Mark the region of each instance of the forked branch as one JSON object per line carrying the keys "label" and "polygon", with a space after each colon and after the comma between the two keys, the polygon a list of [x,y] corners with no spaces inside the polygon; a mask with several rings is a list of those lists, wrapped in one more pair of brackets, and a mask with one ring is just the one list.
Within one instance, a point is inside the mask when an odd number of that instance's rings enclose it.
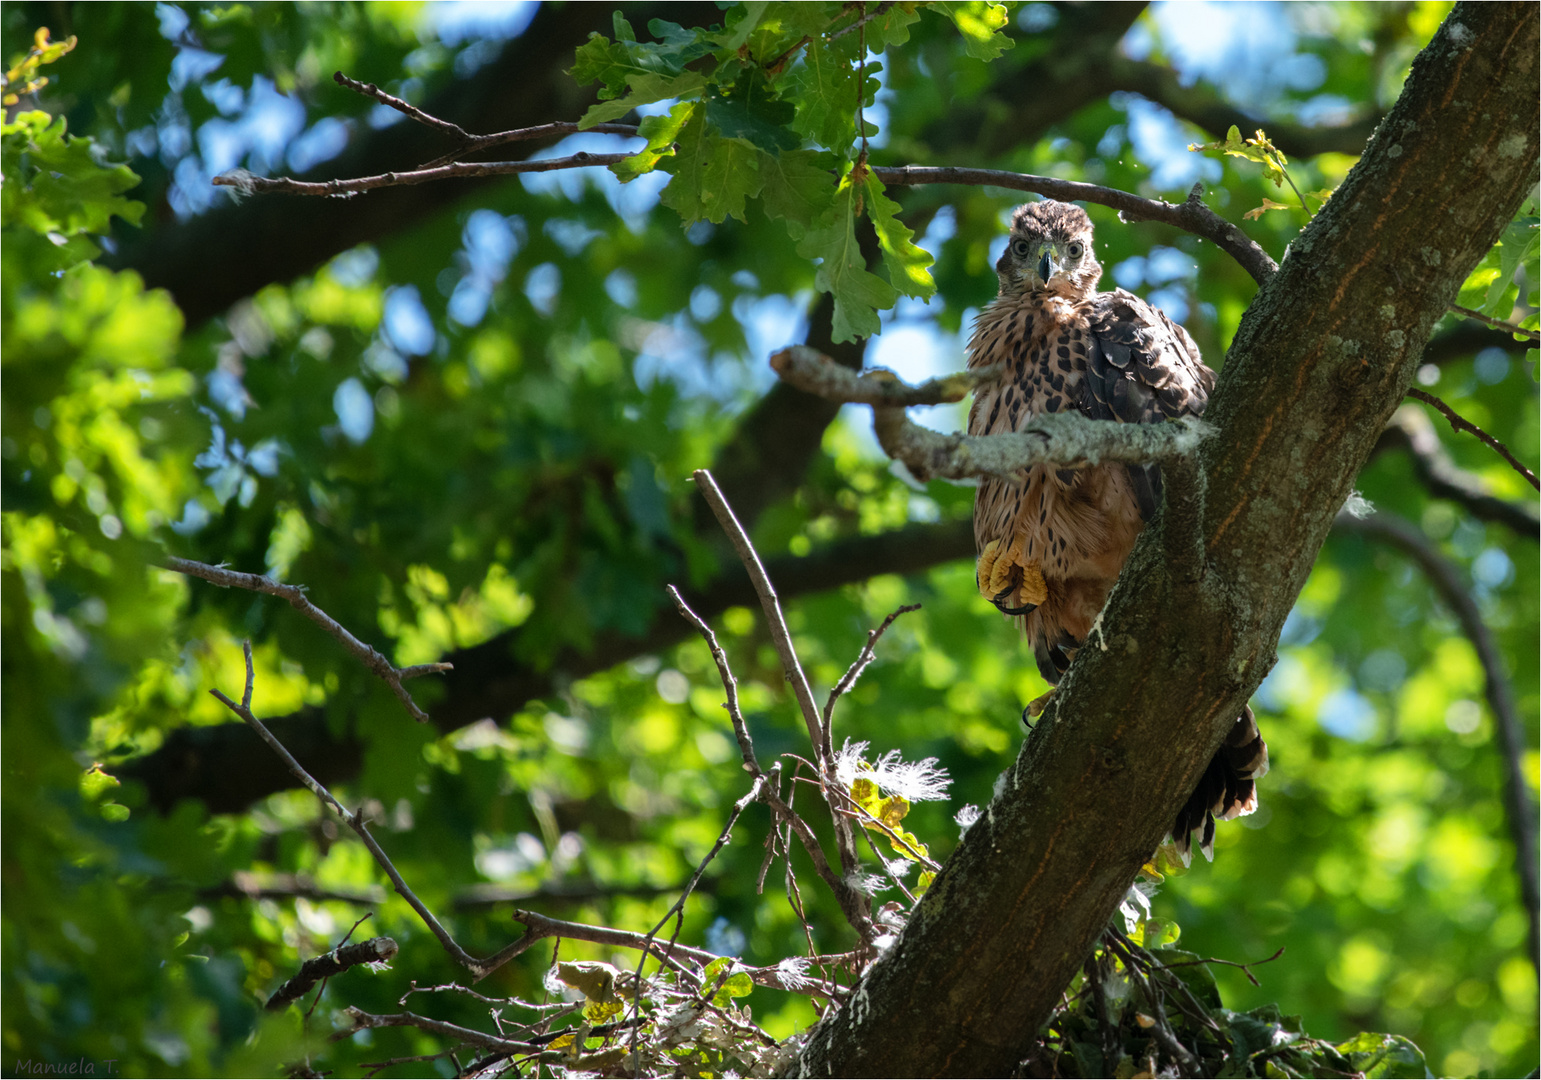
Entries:
{"label": "forked branch", "polygon": [[[429,723],[430,717],[417,705],[402,684],[411,678],[454,670],[450,663],[434,663],[397,668],[382,654],[360,640],[334,619],[308,600],[303,587],[281,583],[265,576],[235,571],[168,555],[160,564],[167,569],[206,580],[223,587],[232,587],[280,597],[320,627],[388,685],[412,717],[422,723]],[[252,677],[248,650],[248,685]],[[270,746],[277,743],[269,737]]]}

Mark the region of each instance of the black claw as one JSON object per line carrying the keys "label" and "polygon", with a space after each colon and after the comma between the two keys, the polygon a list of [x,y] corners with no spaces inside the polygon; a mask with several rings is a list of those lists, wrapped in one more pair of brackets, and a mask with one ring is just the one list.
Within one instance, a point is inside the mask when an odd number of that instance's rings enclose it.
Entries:
{"label": "black claw", "polygon": [[1000,592],[992,599],[992,603],[1004,614],[1011,616],[1018,616],[1030,614],[1039,605],[1031,604],[1018,608],[1012,608],[1004,605],[1004,601],[1015,591],[1015,587],[1008,587]]}

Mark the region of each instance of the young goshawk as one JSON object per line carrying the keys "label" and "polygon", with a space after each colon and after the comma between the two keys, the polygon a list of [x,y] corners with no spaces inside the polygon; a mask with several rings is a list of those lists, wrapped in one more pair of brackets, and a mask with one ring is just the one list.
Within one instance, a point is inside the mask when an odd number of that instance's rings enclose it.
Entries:
{"label": "young goshawk", "polygon": [[[1015,432],[1039,413],[1076,410],[1093,419],[1130,423],[1155,423],[1203,412],[1214,380],[1190,334],[1145,301],[1127,291],[1097,292],[1102,269],[1094,256],[1092,222],[1079,206],[1045,200],[1016,208],[1006,249],[996,265],[1000,293],[977,318],[968,347],[968,368],[1002,365],[1004,375],[977,388],[967,427],[971,435]],[[1113,464],[1076,469],[1035,466],[1013,481],[985,479],[977,491],[974,514],[979,588],[1003,613],[1020,620],[1044,679],[1056,685],[1093,626],[1141,529],[1161,504],[1161,475],[1156,465]],[[1199,829],[1201,850],[1211,858],[1215,820],[1249,814],[1258,806],[1254,781],[1268,771],[1267,751],[1249,706],[1238,720],[1170,830],[1185,862],[1190,856],[1191,832]]]}

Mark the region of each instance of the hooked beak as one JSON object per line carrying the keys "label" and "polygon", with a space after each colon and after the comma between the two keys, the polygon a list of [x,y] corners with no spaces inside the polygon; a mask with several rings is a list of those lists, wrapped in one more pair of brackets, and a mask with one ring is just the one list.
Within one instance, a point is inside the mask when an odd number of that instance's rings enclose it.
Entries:
{"label": "hooked beak", "polygon": [[1051,256],[1050,251],[1046,250],[1040,260],[1037,268],[1040,280],[1047,284],[1052,274],[1056,268]]}

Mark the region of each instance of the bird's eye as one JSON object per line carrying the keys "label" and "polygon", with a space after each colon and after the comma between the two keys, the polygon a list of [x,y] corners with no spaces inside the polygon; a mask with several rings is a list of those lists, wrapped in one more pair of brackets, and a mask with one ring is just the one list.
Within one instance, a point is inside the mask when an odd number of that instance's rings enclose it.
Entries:
{"label": "bird's eye", "polygon": [[1018,258],[1025,259],[1029,257],[1031,248],[1027,240],[1018,238],[1012,242],[1012,251]]}
{"label": "bird's eye", "polygon": [[1072,259],[1078,259],[1082,256],[1084,249],[1082,244],[1078,242],[1072,242],[1066,247],[1067,255]]}

